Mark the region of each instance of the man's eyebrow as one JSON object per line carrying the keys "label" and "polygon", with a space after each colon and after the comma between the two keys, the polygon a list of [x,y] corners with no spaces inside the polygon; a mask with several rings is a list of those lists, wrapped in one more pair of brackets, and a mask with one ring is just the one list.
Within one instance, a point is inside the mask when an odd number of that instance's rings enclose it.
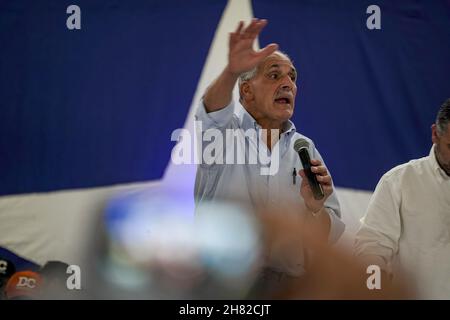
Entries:
{"label": "man's eyebrow", "polygon": [[[274,64],[270,65],[267,69],[268,71],[275,68],[280,68],[280,65],[278,64]],[[295,67],[291,67],[290,73],[291,72],[295,72],[293,73],[297,74],[297,69],[296,71]]]}
{"label": "man's eyebrow", "polygon": [[270,65],[267,69],[269,70],[275,68],[280,68],[280,65],[278,64],[274,64]]}

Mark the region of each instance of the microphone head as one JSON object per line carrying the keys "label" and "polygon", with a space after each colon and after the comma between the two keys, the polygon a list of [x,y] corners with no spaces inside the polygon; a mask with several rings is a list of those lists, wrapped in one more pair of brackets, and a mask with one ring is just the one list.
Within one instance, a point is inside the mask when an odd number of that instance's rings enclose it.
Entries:
{"label": "microphone head", "polygon": [[296,152],[298,152],[303,148],[309,148],[309,143],[306,139],[300,138],[296,140],[293,147]]}
{"label": "microphone head", "polygon": [[31,271],[21,271],[15,273],[9,280],[6,286],[5,293],[7,299],[32,299],[38,296],[40,288],[42,282],[41,277],[38,273]]}

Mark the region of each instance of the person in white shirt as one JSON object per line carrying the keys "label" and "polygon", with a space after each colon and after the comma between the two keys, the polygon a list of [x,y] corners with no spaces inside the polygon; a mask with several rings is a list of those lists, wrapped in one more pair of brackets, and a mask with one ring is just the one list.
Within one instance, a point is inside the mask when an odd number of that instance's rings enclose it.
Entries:
{"label": "person in white shirt", "polygon": [[[344,225],[340,217],[340,206],[334,190],[331,176],[312,140],[298,133],[293,123],[289,120],[293,115],[297,90],[297,72],[290,58],[278,50],[278,44],[271,44],[260,50],[253,50],[253,43],[266,24],[266,20],[253,19],[246,28],[241,21],[235,32],[230,33],[228,63],[224,70],[207,89],[195,115],[196,121],[202,124],[202,136],[215,131],[223,134],[226,130],[241,131],[253,131],[257,134],[244,142],[251,145],[250,150],[263,151],[274,156],[272,160],[279,162],[275,174],[263,175],[260,164],[243,163],[224,163],[222,157],[234,149],[227,139],[223,149],[215,153],[215,163],[203,163],[198,166],[195,185],[195,197],[197,206],[210,201],[237,200],[257,210],[261,208],[287,214],[281,207],[285,205],[291,209],[296,217],[305,216],[317,229],[325,242],[336,242],[344,230]],[[306,270],[301,247],[292,242],[288,251],[296,254],[278,256],[282,249],[271,247],[270,254],[269,272],[276,272],[275,278],[292,277],[300,277]],[[308,141],[311,158],[311,169],[323,188],[324,198],[316,200],[302,169],[298,155],[294,150],[294,142],[300,139]],[[235,102],[232,95],[233,89],[238,81],[239,86],[240,100]],[[238,148],[238,152],[245,148]]]}
{"label": "person in white shirt", "polygon": [[402,276],[408,276],[412,286],[417,292],[419,298],[434,299],[450,299],[450,99],[447,99],[440,108],[435,123],[431,127],[433,145],[428,156],[420,159],[413,160],[392,169],[381,178],[370,201],[365,215],[355,240],[355,254],[363,259],[367,264],[378,265],[393,281]]}

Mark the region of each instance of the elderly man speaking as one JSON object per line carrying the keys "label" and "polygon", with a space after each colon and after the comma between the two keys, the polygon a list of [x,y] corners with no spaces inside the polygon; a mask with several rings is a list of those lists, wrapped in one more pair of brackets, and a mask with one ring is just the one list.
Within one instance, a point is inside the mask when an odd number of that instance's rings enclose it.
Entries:
{"label": "elderly man speaking", "polygon": [[[294,215],[308,215],[319,228],[326,241],[335,242],[343,232],[344,225],[341,219],[339,203],[333,188],[332,179],[321,157],[312,140],[297,132],[296,128],[289,118],[293,116],[297,91],[297,71],[289,57],[278,50],[278,44],[271,44],[258,51],[253,49],[254,42],[261,31],[267,24],[266,20],[253,19],[246,28],[241,21],[235,31],[230,33],[229,42],[228,64],[206,91],[195,116],[197,122],[201,124],[203,139],[209,130],[222,133],[223,149],[211,153],[215,161],[206,161],[198,165],[195,187],[195,196],[197,204],[207,201],[226,200],[236,200],[258,209],[279,208],[283,205],[295,208]],[[305,270],[304,254],[281,258],[273,258],[266,269],[276,274],[278,280],[284,276],[297,277],[303,274]],[[316,197],[309,183],[294,145],[299,139],[309,151],[311,169],[323,191],[323,197]],[[260,169],[263,164],[249,161],[252,152],[260,154],[270,154],[270,166],[275,161],[280,166],[266,173]],[[229,139],[231,132],[245,132],[245,138],[235,146],[233,139]],[[243,164],[225,160],[233,159],[235,150],[242,155]],[[239,85],[239,101],[234,101],[232,92],[237,81]],[[294,248],[293,252],[302,251],[301,248]]]}

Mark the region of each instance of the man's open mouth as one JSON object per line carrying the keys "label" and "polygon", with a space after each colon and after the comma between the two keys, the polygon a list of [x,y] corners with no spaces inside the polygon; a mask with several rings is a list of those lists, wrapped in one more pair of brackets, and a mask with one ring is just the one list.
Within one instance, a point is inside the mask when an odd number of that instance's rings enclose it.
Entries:
{"label": "man's open mouth", "polygon": [[290,98],[284,97],[280,98],[275,99],[275,102],[281,104],[291,104],[291,102]]}

